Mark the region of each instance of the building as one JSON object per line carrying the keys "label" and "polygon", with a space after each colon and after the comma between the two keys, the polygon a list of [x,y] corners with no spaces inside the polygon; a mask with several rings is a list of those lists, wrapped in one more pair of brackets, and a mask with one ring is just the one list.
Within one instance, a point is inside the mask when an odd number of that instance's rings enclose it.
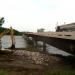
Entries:
{"label": "building", "polygon": [[65,24],[61,26],[57,26],[56,30],[57,32],[61,32],[66,31],[67,32],[71,32],[75,31],[75,23],[71,23],[69,24]]}
{"label": "building", "polygon": [[43,28],[39,29],[38,28],[37,32],[44,32],[45,29]]}

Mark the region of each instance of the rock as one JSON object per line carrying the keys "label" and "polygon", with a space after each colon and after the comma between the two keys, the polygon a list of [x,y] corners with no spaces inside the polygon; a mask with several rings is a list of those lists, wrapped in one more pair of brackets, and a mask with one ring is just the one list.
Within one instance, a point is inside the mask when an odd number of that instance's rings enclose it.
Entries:
{"label": "rock", "polygon": [[32,52],[24,50],[16,50],[14,53],[14,54],[27,57],[28,59],[32,61],[36,64],[46,64],[49,60],[49,58],[47,54],[43,54],[38,52]]}

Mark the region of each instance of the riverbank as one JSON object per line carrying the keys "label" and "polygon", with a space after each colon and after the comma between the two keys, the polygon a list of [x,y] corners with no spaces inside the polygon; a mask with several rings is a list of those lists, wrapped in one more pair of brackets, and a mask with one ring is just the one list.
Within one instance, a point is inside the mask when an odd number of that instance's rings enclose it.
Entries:
{"label": "riverbank", "polygon": [[74,62],[75,64],[74,58],[70,56],[66,57],[59,55],[51,54],[36,52],[29,51],[23,50],[17,50],[15,51],[11,54],[0,54],[0,69],[7,72],[9,75],[59,75],[57,74],[62,75],[74,75],[75,73],[75,69]]}
{"label": "riverbank", "polygon": [[[19,37],[16,37],[16,47],[18,47],[13,50],[15,52],[9,52],[11,53],[7,52],[3,53],[5,54],[0,54],[0,75],[3,75],[1,74],[6,75],[75,75],[75,65],[74,67],[75,61],[74,62],[75,58],[75,57],[71,56],[65,56],[56,54],[52,54],[45,52],[44,52],[39,48],[33,47],[33,45],[32,41],[29,41],[27,42],[31,44],[29,45],[26,44],[26,40],[24,40],[21,36],[17,36]],[[7,41],[6,39],[5,37],[5,41]],[[6,43],[5,45],[7,45]]]}

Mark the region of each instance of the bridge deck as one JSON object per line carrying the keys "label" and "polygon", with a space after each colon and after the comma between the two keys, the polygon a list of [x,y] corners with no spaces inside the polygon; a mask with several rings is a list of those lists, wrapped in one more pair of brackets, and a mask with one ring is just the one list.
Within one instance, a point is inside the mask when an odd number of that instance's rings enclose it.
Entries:
{"label": "bridge deck", "polygon": [[26,34],[35,35],[41,36],[52,37],[65,39],[75,40],[75,32],[40,32],[36,33],[28,33]]}
{"label": "bridge deck", "polygon": [[[29,37],[29,36],[33,38],[34,40],[32,41],[36,40],[34,41],[43,41],[43,44],[45,43],[44,42],[53,46],[60,49],[73,54],[75,55],[75,32],[40,32],[42,33],[38,32],[40,33],[26,33],[27,36]],[[44,45],[43,45],[43,49],[44,49]]]}

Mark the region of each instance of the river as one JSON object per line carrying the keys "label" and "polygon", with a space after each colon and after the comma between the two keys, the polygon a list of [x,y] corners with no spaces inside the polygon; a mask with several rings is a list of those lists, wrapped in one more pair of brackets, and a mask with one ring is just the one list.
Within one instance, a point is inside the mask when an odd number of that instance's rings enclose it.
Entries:
{"label": "river", "polygon": [[[26,43],[23,37],[21,36],[15,36],[15,47],[18,48],[25,48],[26,47]],[[2,37],[1,42],[2,42],[2,46],[3,48],[7,48],[11,47],[12,43],[11,41],[11,37],[7,35],[6,35]]]}
{"label": "river", "polygon": [[[26,48],[27,45],[25,39],[21,36],[15,36],[15,47],[18,48]],[[47,48],[46,48],[49,53],[58,54],[64,55],[65,56],[70,55],[70,54],[61,50],[50,45],[46,44]],[[10,36],[6,35],[4,36],[3,36],[1,40],[2,44],[2,47],[5,48],[11,47],[11,45],[12,45]],[[38,44],[42,45],[42,42],[38,42]]]}

